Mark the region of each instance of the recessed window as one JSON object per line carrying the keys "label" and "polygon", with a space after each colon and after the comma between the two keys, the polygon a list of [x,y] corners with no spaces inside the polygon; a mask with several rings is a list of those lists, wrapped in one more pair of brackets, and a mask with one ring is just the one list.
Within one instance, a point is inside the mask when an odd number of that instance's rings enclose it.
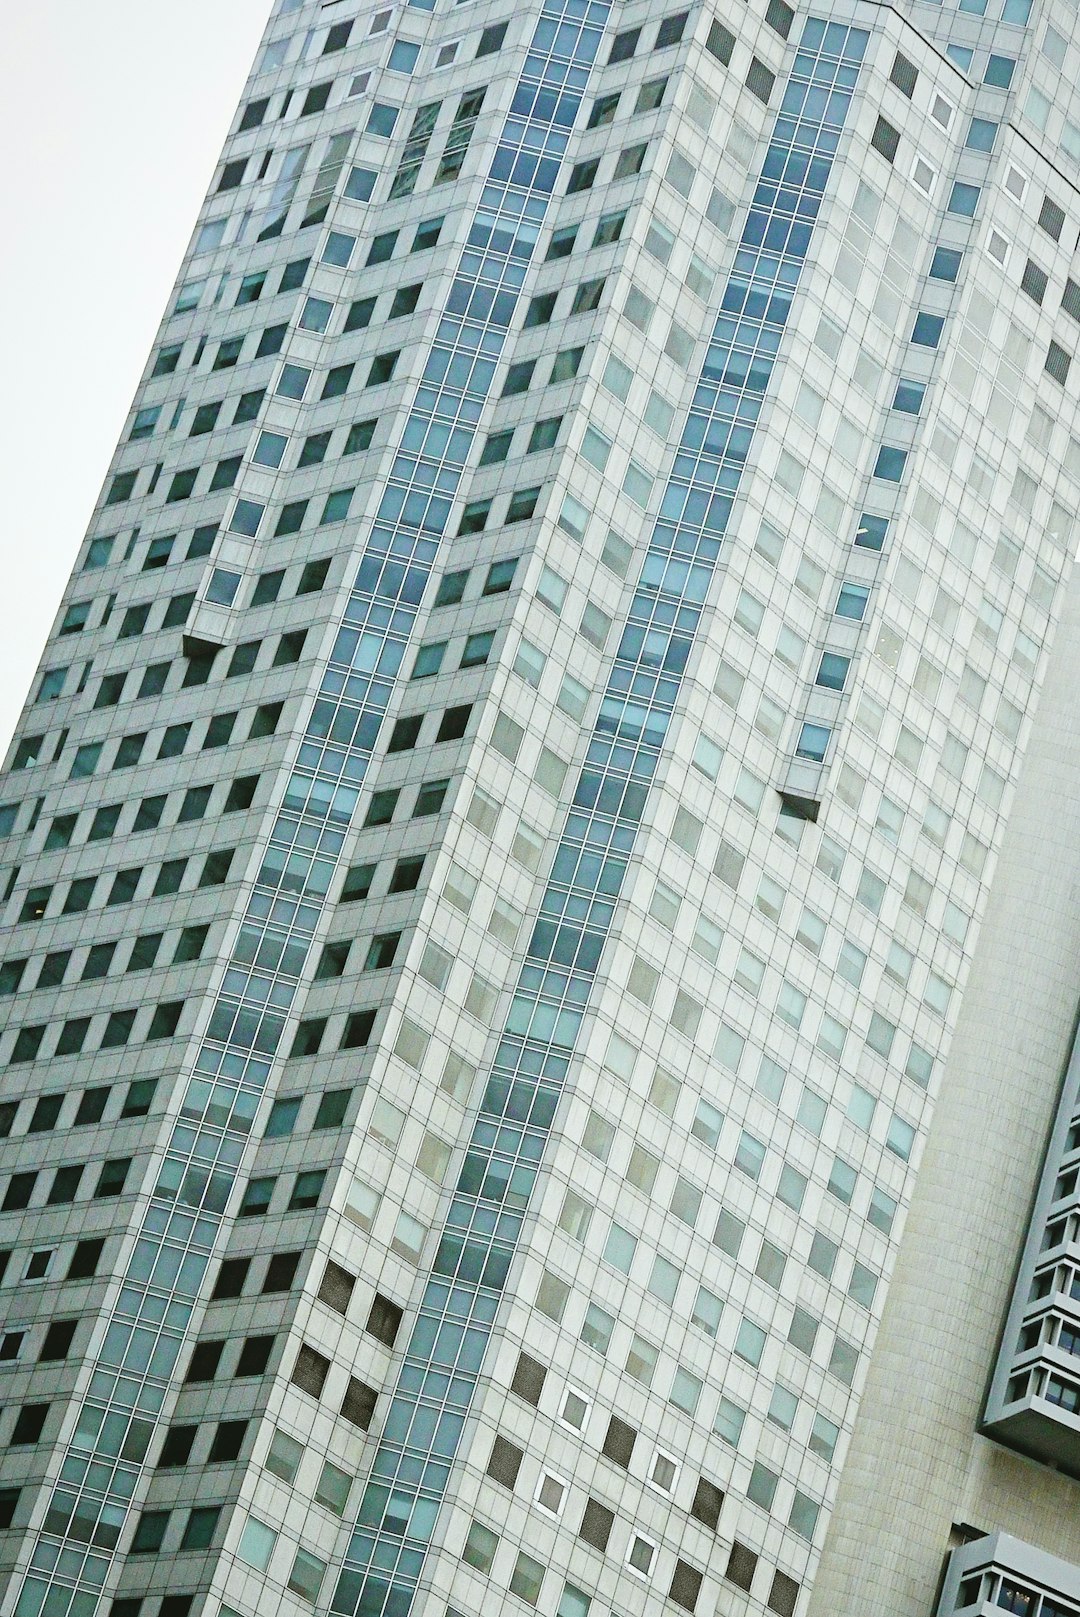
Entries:
{"label": "recessed window", "polygon": [[799,744],[795,749],[795,757],[806,758],[814,763],[822,763],[829,748],[829,738],[831,731],[823,724],[804,724],[799,734]]}
{"label": "recessed window", "polygon": [[1048,196],[1044,196],[1038,219],[1039,227],[1055,241],[1059,241],[1066,217],[1063,209]]}
{"label": "recessed window", "polygon": [[775,73],[771,70],[757,57],[753,56],[745,80],[746,85],[758,99],[767,105],[775,83]]}
{"label": "recessed window", "polygon": [[827,651],[822,654],[815,682],[818,686],[839,691],[843,690],[851,660],[848,656]]}
{"label": "recessed window", "polygon": [[634,55],[641,36],[641,26],[617,32],[612,44],[608,59],[608,64],[614,63],[630,59]]}
{"label": "recessed window", "polygon": [[654,49],[662,49],[678,43],[682,40],[689,12],[684,11],[680,13],[670,14],[661,21],[654,44]]}
{"label": "recessed window", "polygon": [[642,1578],[648,1577],[651,1570],[656,1550],[655,1544],[639,1535],[633,1536],[627,1558],[627,1565],[629,1569]]}
{"label": "recessed window", "polygon": [[891,163],[895,160],[899,144],[899,131],[882,117],[878,116],[871,138],[871,145]]}
{"label": "recessed window", "polygon": [[535,1501],[542,1509],[556,1516],[560,1514],[565,1498],[567,1484],[552,1473],[543,1473],[535,1495]]}
{"label": "recessed window", "polygon": [[414,43],[398,39],[393,45],[388,62],[388,70],[408,74],[412,73],[416,65],[420,52],[420,46]]}
{"label": "recessed window", "polygon": [[1057,343],[1051,339],[1044,366],[1045,370],[1055,381],[1064,386],[1068,378],[1071,361],[1069,354]]}

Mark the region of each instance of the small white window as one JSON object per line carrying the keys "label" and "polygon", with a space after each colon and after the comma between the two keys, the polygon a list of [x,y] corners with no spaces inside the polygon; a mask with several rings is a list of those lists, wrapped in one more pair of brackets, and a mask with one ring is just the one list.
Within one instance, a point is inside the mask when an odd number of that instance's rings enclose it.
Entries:
{"label": "small white window", "polygon": [[936,94],[931,107],[931,115],[943,128],[948,129],[952,121],[954,109],[950,103],[940,94]]}
{"label": "small white window", "polygon": [[671,1455],[661,1450],[657,1450],[651,1465],[648,1479],[651,1485],[663,1492],[669,1494],[673,1491],[678,1474],[679,1466],[678,1461]]}
{"label": "small white window", "polygon": [[917,156],[912,166],[911,175],[914,184],[926,195],[930,195],[936,176],[936,171],[922,157]]}
{"label": "small white window", "polygon": [[991,229],[987,242],[987,250],[990,256],[1003,267],[1006,265],[1009,254],[1009,244],[1006,238],[997,230]]}
{"label": "small white window", "polygon": [[1016,201],[1022,202],[1026,192],[1028,182],[1027,177],[1021,170],[1014,165],[1010,165],[1006,173],[1005,182],[1005,188]]}
{"label": "small white window", "polygon": [[635,1534],[632,1540],[627,1559],[627,1567],[640,1578],[648,1578],[654,1560],[656,1545],[642,1536]]}
{"label": "small white window", "polygon": [[565,1496],[567,1484],[553,1473],[545,1472],[542,1476],[535,1497],[535,1501],[541,1509],[555,1516],[560,1515]]}
{"label": "small white window", "polygon": [[560,1421],[575,1430],[580,1431],[584,1428],[591,1405],[591,1399],[585,1394],[572,1387],[567,1387],[559,1417]]}

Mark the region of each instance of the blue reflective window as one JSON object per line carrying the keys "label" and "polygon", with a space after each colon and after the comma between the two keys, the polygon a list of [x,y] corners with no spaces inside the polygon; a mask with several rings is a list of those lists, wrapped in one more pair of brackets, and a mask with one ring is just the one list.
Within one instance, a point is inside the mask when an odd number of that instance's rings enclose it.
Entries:
{"label": "blue reflective window", "polygon": [[299,322],[300,329],[321,333],[327,329],[333,306],[328,300],[315,297],[307,297]]}
{"label": "blue reflective window", "polygon": [[388,70],[411,74],[415,67],[420,53],[419,45],[403,40],[396,40],[392,48],[388,63]]}
{"label": "blue reflective window", "polygon": [[835,615],[860,622],[864,617],[869,595],[869,587],[845,582],[840,589],[835,609]]}
{"label": "blue reflective window", "polygon": [[275,468],[280,466],[288,440],[285,436],[277,433],[262,431],[252,455],[253,462]]}
{"label": "blue reflective window", "polygon": [[591,1602],[589,1597],[577,1587],[567,1583],[558,1608],[557,1617],[588,1617]]}
{"label": "blue reflective window", "polygon": [[231,605],[235,597],[241,581],[241,574],[226,569],[215,568],[206,591],[206,599],[217,604]]}
{"label": "blue reflective window", "polygon": [[954,183],[947,206],[948,212],[964,217],[974,217],[980,193],[980,187],[959,181]]}
{"label": "blue reflective window", "polygon": [[936,247],[928,273],[930,278],[938,279],[949,282],[956,282],[961,262],[962,255],[960,250]]}
{"label": "blue reflective window", "polygon": [[1004,0],[1002,11],[1002,21],[1009,23],[1024,25],[1029,21],[1031,9],[1032,0]]}
{"label": "blue reflective window", "polygon": [[989,86],[1001,88],[1006,88],[1010,86],[1016,63],[1014,58],[992,53],[989,57],[984,74],[984,83]]}
{"label": "blue reflective window", "polygon": [[308,368],[292,364],[286,364],[283,368],[276,390],[278,396],[296,400],[303,398],[311,372]]}
{"label": "blue reflective window", "polygon": [[131,440],[143,439],[152,435],[161,411],[161,405],[140,409],[136,414],[129,436]]}
{"label": "blue reflective window", "polygon": [[919,415],[925,395],[926,387],[924,383],[901,379],[897,384],[891,408],[898,412]]}
{"label": "blue reflective window", "polygon": [[807,723],[802,726],[796,752],[796,756],[821,763],[824,759],[831,734],[830,728],[812,723]]}
{"label": "blue reflective window", "polygon": [[920,311],[917,315],[914,324],[911,339],[913,344],[935,349],[939,344],[945,322],[943,317]]}
{"label": "blue reflective window", "polygon": [[434,247],[438,242],[444,219],[441,216],[420,222],[416,228],[410,252],[415,252]]}
{"label": "blue reflective window", "polygon": [[965,144],[967,148],[988,153],[993,150],[998,126],[997,122],[981,118],[972,117]]}
{"label": "blue reflective window", "polygon": [[390,104],[375,102],[371,108],[366,127],[368,133],[388,139],[392,136],[400,108]]}
{"label": "blue reflective window", "polygon": [[352,487],[331,491],[327,496],[320,521],[321,525],[344,520],[348,514],[351,500],[356,489]]}
{"label": "blue reflective window", "polygon": [[112,548],[116,535],[92,539],[88,548],[86,558],[83,564],[83,570],[91,570],[106,566],[110,558]]}
{"label": "blue reflective window", "polygon": [[947,54],[965,73],[970,69],[974,53],[972,49],[956,45],[947,45],[946,50]]}
{"label": "blue reflective window", "polygon": [[822,653],[815,684],[824,688],[838,691],[843,690],[851,660],[849,656],[827,651]]}
{"label": "blue reflective window", "polygon": [[261,504],[249,500],[239,499],[229,525],[229,531],[248,537],[253,537],[257,534],[265,507]]}
{"label": "blue reflective window", "polygon": [[883,445],[879,449],[873,473],[874,477],[897,484],[902,478],[907,456],[907,451],[894,446]]}
{"label": "blue reflective window", "polygon": [[278,1097],[273,1103],[264,1132],[266,1137],[281,1137],[292,1133],[300,1111],[301,1097],[293,1096],[291,1097]]}
{"label": "blue reflective window", "polygon": [[412,680],[433,676],[439,672],[447,647],[446,641],[424,643],[418,649],[411,676]]}

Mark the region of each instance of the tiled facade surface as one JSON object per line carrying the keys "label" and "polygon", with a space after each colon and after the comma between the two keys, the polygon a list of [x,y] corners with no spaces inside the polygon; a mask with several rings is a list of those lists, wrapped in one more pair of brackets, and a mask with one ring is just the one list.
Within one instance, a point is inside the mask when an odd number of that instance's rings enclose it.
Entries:
{"label": "tiled facade surface", "polygon": [[1074,714],[1080,605],[1075,588],[1069,594],[982,935],[902,1245],[810,1610],[821,1613],[854,1609],[864,1601],[890,1613],[931,1610],[953,1524],[984,1532],[1004,1531],[1080,1564],[1076,1482],[978,1434],[1076,1015],[1075,962],[1080,942],[1075,896],[1080,758]]}
{"label": "tiled facade surface", "polygon": [[[3,875],[0,1498],[4,1617],[226,1617],[334,1611],[363,1617],[855,1612],[901,1563],[912,1594],[885,1610],[930,1612],[956,1522],[1049,1548],[1075,1514],[1075,1485],[972,1435],[1053,1103],[1074,996],[1069,945],[1071,564],[1080,463],[1074,352],[1080,306],[1072,13],[1004,5],[723,9],[575,0],[388,6],[303,2],[276,7],[14,742],[0,799]],[[930,1466],[881,1411],[938,1385],[953,1422]],[[924,1307],[965,1241],[971,1316]],[[934,1364],[913,1376],[907,1315]],[[1014,1067],[987,1060],[1032,1029]],[[1032,864],[1051,891],[1031,904]]]}

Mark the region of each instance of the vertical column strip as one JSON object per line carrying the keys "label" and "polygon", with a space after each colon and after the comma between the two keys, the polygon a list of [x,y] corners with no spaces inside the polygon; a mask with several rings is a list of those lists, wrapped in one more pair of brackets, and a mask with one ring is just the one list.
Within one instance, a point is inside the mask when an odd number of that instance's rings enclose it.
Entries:
{"label": "vertical column strip", "polygon": [[868,40],[867,32],[811,17],[804,28],[689,413],[502,1036],[400,1374],[331,1609],[360,1617],[408,1617],[415,1593],[568,1069],[705,602]]}

